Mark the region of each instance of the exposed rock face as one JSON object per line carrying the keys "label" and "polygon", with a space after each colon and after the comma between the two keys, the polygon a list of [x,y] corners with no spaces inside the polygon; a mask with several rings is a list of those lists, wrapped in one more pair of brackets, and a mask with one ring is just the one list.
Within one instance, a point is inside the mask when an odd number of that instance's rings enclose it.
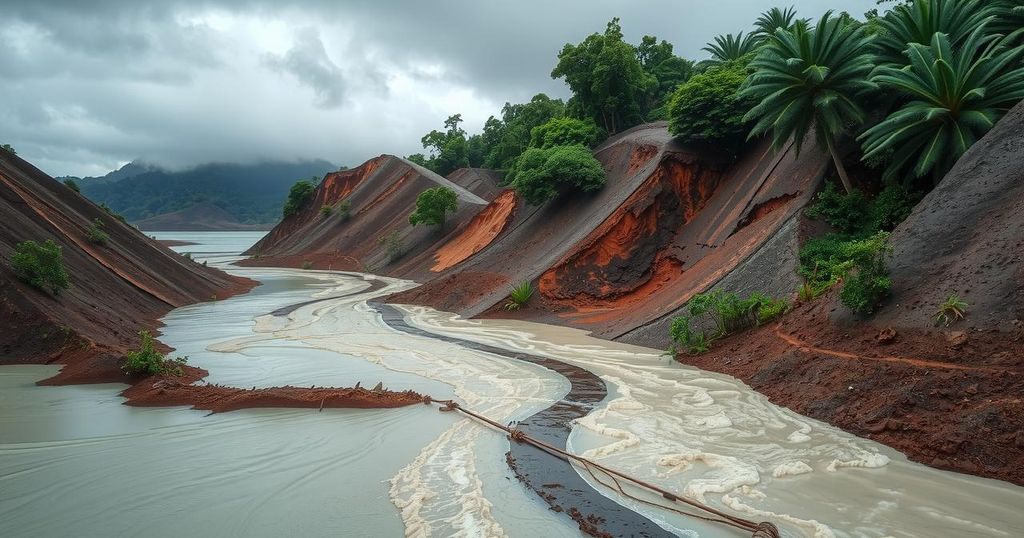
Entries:
{"label": "exposed rock face", "polygon": [[893,233],[890,241],[894,249],[890,265],[893,282],[893,296],[875,317],[877,323],[911,327],[929,327],[940,304],[954,293],[969,304],[965,325],[981,328],[1013,329],[1013,320],[1024,320],[1024,134],[1024,104],[1019,104],[966,153],[933,191],[918,204],[911,215]]}
{"label": "exposed rock face", "polygon": [[[137,346],[139,329],[154,327],[158,318],[174,307],[225,296],[250,288],[253,283],[203,266],[167,249],[137,230],[122,223],[103,210],[18,157],[0,152],[0,289],[0,362],[46,362],[57,360],[69,364],[58,377],[107,381],[121,378],[118,363],[126,348]],[[60,245],[72,285],[58,296],[35,289],[17,279],[9,261],[17,243],[27,240],[44,241],[49,239]],[[109,238],[103,245],[88,241],[88,227],[98,218]]]}

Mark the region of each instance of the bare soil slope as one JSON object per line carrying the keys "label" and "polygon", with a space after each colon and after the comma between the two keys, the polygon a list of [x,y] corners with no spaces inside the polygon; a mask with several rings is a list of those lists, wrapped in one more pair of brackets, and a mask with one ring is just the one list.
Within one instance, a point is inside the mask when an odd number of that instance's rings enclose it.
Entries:
{"label": "bare soil slope", "polygon": [[[855,320],[832,294],[796,308],[777,324],[731,337],[709,353],[679,359],[696,366],[737,376],[782,405],[900,449],[913,459],[940,468],[997,478],[1024,485],[1024,228],[1024,106],[1019,105],[969,151],[891,236],[893,293],[874,318]],[[939,305],[954,292],[969,303],[967,318],[948,327],[935,327],[934,315]]]}
{"label": "bare soil slope", "polygon": [[[328,174],[309,200],[297,213],[286,218],[259,242],[247,251],[253,258],[244,263],[252,265],[272,265],[298,267],[308,260],[314,268],[369,271],[413,278],[429,275],[435,252],[448,239],[457,235],[461,227],[487,205],[487,201],[470,190],[413,163],[391,155],[380,155],[357,168]],[[440,185],[450,187],[458,193],[458,210],[449,216],[444,228],[409,225],[408,217],[415,210],[416,197],[425,190]],[[351,205],[347,216],[337,211],[326,217],[320,213],[323,206],[335,206],[344,199]],[[485,195],[491,187],[481,180],[469,184]],[[387,237],[397,238],[389,248]]]}
{"label": "bare soil slope", "polygon": [[[154,328],[158,318],[173,308],[200,301],[222,298],[252,287],[251,281],[234,277],[184,258],[109,215],[91,202],[14,155],[0,151],[0,270],[0,362],[58,362],[68,364],[55,379],[66,381],[123,381],[118,364],[127,349],[138,346],[137,332],[143,328]],[[17,279],[9,261],[17,243],[30,239],[40,242],[51,239],[63,248],[64,263],[72,285],[58,296],[31,287]],[[87,228],[97,218],[110,238],[104,246],[87,240]]]}
{"label": "bare soil slope", "polygon": [[[420,287],[392,296],[391,301],[424,304],[466,315],[508,315],[501,307],[511,285],[525,280],[536,283],[539,292],[529,306],[512,315],[523,318],[562,323],[594,331],[597,335],[660,347],[667,347],[667,326],[673,313],[694,294],[704,291],[729,274],[779,232],[811,198],[827,164],[822,153],[809,146],[798,157],[791,147],[775,153],[765,144],[756,146],[745,158],[734,164],[710,150],[684,147],[671,138],[663,122],[636,127],[612,139],[594,151],[609,176],[605,187],[594,195],[559,198],[541,208],[523,207],[502,233],[459,265],[438,264],[447,271]],[[783,290],[759,289],[771,293],[792,293],[792,285]]]}

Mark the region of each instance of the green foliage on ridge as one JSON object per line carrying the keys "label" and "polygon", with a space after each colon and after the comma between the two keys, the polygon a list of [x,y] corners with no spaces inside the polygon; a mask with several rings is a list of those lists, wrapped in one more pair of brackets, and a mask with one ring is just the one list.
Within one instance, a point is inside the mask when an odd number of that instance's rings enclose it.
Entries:
{"label": "green foliage on ridge", "polygon": [[747,77],[746,64],[750,62],[748,58],[719,64],[711,67],[702,73],[695,75],[677,88],[671,98],[668,109],[669,132],[686,142],[706,142],[717,143],[734,153],[742,146],[748,135],[750,123],[744,120],[744,116],[757,103],[752,98],[740,96],[739,92]]}
{"label": "green foliage on ridge", "polygon": [[507,181],[524,200],[531,204],[540,205],[562,194],[570,191],[584,193],[599,190],[604,184],[606,177],[603,167],[593,156],[589,149],[583,146],[558,146],[546,149],[531,148],[522,154],[508,174]]}
{"label": "green foliage on ridge", "polygon": [[310,180],[299,180],[290,189],[282,210],[283,216],[286,218],[294,214],[311,198],[316,187]]}
{"label": "green foliage on ridge", "polygon": [[70,284],[69,276],[63,263],[62,247],[56,244],[53,240],[48,239],[42,243],[31,240],[24,241],[17,244],[11,259],[12,268],[19,279],[36,288],[42,290],[49,288],[54,295],[59,295],[61,291],[68,288]]}

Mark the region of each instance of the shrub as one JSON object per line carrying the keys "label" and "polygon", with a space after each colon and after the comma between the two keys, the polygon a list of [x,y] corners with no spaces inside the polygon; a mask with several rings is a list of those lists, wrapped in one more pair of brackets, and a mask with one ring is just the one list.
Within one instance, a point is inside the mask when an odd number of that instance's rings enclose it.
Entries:
{"label": "shrub", "polygon": [[885,259],[891,251],[891,247],[887,244],[888,232],[880,232],[866,239],[851,241],[845,244],[842,253],[849,268],[840,295],[840,302],[858,314],[870,314],[880,301],[889,294],[891,283]]}
{"label": "shrub", "polygon": [[329,205],[323,205],[321,208],[320,212],[321,216],[325,218],[330,216],[333,212],[333,207]]}
{"label": "shrub", "polygon": [[190,252],[186,252],[182,253],[182,256],[188,260],[191,261],[193,260],[193,254]]}
{"label": "shrub", "polygon": [[383,245],[387,254],[389,262],[393,262],[401,258],[404,254],[404,245],[400,234],[398,230],[394,230],[388,234],[379,238],[379,243]]}
{"label": "shrub", "polygon": [[12,259],[12,267],[19,278],[35,288],[42,289],[49,288],[54,295],[59,295],[60,291],[69,288],[69,277],[63,264],[62,253],[62,248],[51,240],[47,240],[41,244],[34,241],[28,240],[17,244]]}
{"label": "shrub", "polygon": [[0,145],[0,151],[6,152],[11,154],[12,155],[16,155],[17,153],[13,147],[9,144],[4,144]]}
{"label": "shrub", "polygon": [[443,226],[447,212],[454,212],[457,208],[457,194],[449,187],[440,186],[427,189],[419,194],[416,201],[416,208],[409,218],[409,222],[414,226],[421,224]]}
{"label": "shrub", "polygon": [[695,295],[684,307],[687,314],[674,319],[670,329],[670,336],[676,348],[681,348],[691,354],[697,354],[707,351],[716,339],[753,327],[762,325],[788,311],[789,303],[784,299],[775,299],[760,293],[752,293],[745,300],[734,294],[717,291]]}
{"label": "shrub", "polygon": [[669,102],[668,108],[669,132],[687,143],[700,142],[710,142],[720,144],[734,153],[745,143],[750,124],[742,119],[757,102],[749,98],[740,98],[739,91],[747,77],[746,67],[747,59],[725,63],[711,67],[701,74],[695,75],[676,89]]}
{"label": "shrub", "polygon": [[835,183],[829,182],[818,195],[814,203],[807,208],[806,215],[812,218],[824,220],[844,234],[852,234],[860,232],[867,224],[869,217],[869,204],[861,191],[857,190],[847,193],[836,188]]}
{"label": "shrub", "polygon": [[310,199],[315,189],[314,183],[308,180],[299,180],[290,189],[288,196],[283,207],[283,216],[288,217],[296,213],[308,199]]}
{"label": "shrub", "polygon": [[947,327],[953,323],[965,318],[966,313],[966,309],[969,305],[955,294],[949,296],[946,301],[941,304],[934,317],[936,325],[942,324]]}
{"label": "shrub", "polygon": [[351,205],[350,201],[346,200],[342,200],[335,206],[340,216],[341,220],[346,221],[350,218],[351,212]]}
{"label": "shrub", "polygon": [[117,213],[105,203],[100,203],[99,207],[106,212],[118,220],[123,223],[127,223],[126,218],[122,215]]}
{"label": "shrub", "polygon": [[534,291],[529,281],[524,281],[511,289],[508,300],[504,306],[506,310],[517,310],[526,304],[532,296]]}
{"label": "shrub", "polygon": [[836,188],[835,183],[827,183],[824,189],[817,197],[814,203],[807,208],[806,215],[812,218],[821,219],[827,222],[843,234],[856,237],[866,237],[878,231],[891,231],[909,215],[913,208],[915,199],[905,188],[897,184],[889,184],[870,201],[858,190],[846,193]]}
{"label": "shrub", "polygon": [[546,149],[530,148],[521,155],[509,172],[508,182],[529,204],[540,205],[573,188],[584,193],[598,190],[603,186],[606,178],[604,169],[587,148],[580,145],[558,146]]}
{"label": "shrub", "polygon": [[142,340],[139,351],[129,351],[122,369],[129,375],[143,375],[147,376],[162,375],[182,375],[181,366],[187,363],[187,358],[176,358],[172,360],[168,360],[156,350],[154,340],[149,331],[143,330],[138,333]]}
{"label": "shrub", "polygon": [[63,180],[63,184],[76,193],[80,193],[80,188],[75,180],[71,178]]}
{"label": "shrub", "polygon": [[110,236],[104,231],[104,223],[99,218],[95,218],[90,224],[87,229],[87,239],[91,242],[100,245],[107,245]]}
{"label": "shrub", "polygon": [[313,264],[312,262],[308,260],[304,260],[301,267],[305,270],[309,270],[313,268]]}
{"label": "shrub", "polygon": [[602,137],[598,127],[592,120],[583,120],[567,117],[556,117],[543,124],[533,128],[531,134],[530,147],[545,149],[560,146],[580,145],[590,147],[596,144]]}

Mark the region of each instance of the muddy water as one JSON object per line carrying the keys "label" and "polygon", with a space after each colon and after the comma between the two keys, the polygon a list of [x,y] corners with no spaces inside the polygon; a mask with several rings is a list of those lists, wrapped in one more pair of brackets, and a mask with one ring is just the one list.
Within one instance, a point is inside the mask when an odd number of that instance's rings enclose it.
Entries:
{"label": "muddy water", "polygon": [[[392,410],[246,410],[211,416],[184,408],[140,409],[120,405],[119,386],[35,387],[32,382],[53,373],[53,367],[0,367],[0,536],[236,535],[241,536],[577,536],[576,527],[515,482],[504,461],[508,440],[467,420],[426,406]],[[573,450],[695,498],[782,524],[787,536],[1018,536],[1024,534],[1024,488],[932,470],[909,462],[895,452],[779,408],[731,378],[676,365],[651,350],[607,343],[564,328],[512,322],[471,321],[421,308],[406,308],[408,323],[429,331],[510,350],[549,356],[594,372],[609,386],[609,398],[579,422],[568,439]],[[311,271],[232,268],[264,283],[249,295],[179,309],[168,315],[161,340],[212,373],[208,381],[234,386],[383,384],[396,390],[412,389],[441,398],[457,398],[466,406],[501,421],[521,420],[561,399],[570,389],[565,379],[541,367],[424,336],[401,333],[384,324],[367,299],[414,285],[398,280]],[[173,234],[202,244],[175,248],[216,264],[227,262],[257,237],[250,234]],[[634,508],[681,536],[739,536],[725,530],[641,505]]]}

